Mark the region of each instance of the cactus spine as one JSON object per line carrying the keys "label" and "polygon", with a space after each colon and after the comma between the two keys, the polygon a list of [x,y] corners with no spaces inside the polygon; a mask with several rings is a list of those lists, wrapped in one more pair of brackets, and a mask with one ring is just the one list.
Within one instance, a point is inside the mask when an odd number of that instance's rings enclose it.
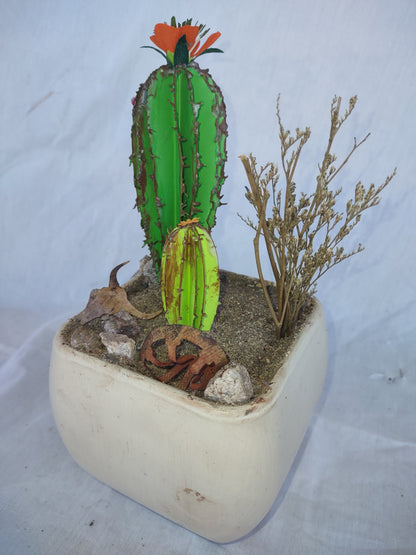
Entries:
{"label": "cactus spine", "polygon": [[224,166],[226,159],[226,139],[227,131],[225,106],[221,92],[208,72],[200,69],[194,61],[188,64],[166,65],[155,70],[138,90],[133,109],[132,144],[131,161],[133,165],[138,208],[141,214],[141,222],[156,268],[159,268],[163,246],[170,230],[186,219],[198,217],[201,225],[209,231],[215,224],[215,213],[221,202],[221,187],[225,179]]}
{"label": "cactus spine", "polygon": [[182,324],[190,326],[206,331],[210,330],[217,310],[219,294],[219,278],[218,261],[215,246],[208,231],[198,224],[196,218],[182,223],[170,233],[164,247],[161,262],[161,286],[162,300],[167,320],[171,324]]}

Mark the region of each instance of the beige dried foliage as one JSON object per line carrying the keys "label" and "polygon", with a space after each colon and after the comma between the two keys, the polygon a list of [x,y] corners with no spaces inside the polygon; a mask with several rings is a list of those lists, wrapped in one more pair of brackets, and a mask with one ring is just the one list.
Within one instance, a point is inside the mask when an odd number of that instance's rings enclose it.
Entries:
{"label": "beige dried foliage", "polygon": [[[378,188],[372,183],[367,189],[359,180],[355,187],[354,198],[348,200],[343,211],[338,211],[337,200],[342,188],[334,189],[329,187],[353,154],[368,138],[369,134],[359,141],[355,139],[352,148],[339,164],[332,150],[334,140],[341,127],[353,111],[357,100],[357,96],[350,98],[348,107],[341,115],[341,98],[336,96],[332,101],[330,113],[331,119],[328,143],[321,162],[318,166],[315,191],[310,194],[303,193],[297,194],[294,178],[295,171],[303,148],[309,139],[312,131],[307,127],[303,130],[297,129],[293,134],[282,125],[278,96],[277,113],[281,151],[280,171],[284,181],[283,187],[278,189],[279,176],[278,164],[271,163],[258,167],[254,155],[241,156],[250,186],[247,190],[246,197],[253,206],[257,217],[256,223],[247,218],[242,218],[256,233],[254,240],[255,257],[260,281],[276,327],[278,337],[286,336],[293,332],[301,312],[309,303],[316,290],[316,283],[329,269],[362,250],[362,244],[347,253],[341,243],[359,222],[364,211],[380,202],[380,194],[397,173],[395,169]],[[260,256],[260,241],[263,237],[276,285],[275,300],[270,296],[263,274]]]}

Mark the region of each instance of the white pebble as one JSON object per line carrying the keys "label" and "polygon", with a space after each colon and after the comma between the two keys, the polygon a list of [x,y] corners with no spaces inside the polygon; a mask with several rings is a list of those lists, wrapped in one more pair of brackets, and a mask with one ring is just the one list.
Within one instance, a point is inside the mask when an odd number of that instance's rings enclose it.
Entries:
{"label": "white pebble", "polygon": [[242,365],[235,363],[230,363],[225,366],[211,379],[206,388],[204,394],[205,398],[214,401],[226,404],[240,404],[248,401],[253,395],[253,389],[250,377],[246,368]]}
{"label": "white pebble", "polygon": [[127,336],[126,335],[108,332],[101,332],[100,335],[101,340],[104,345],[109,353],[112,354],[125,357],[129,359],[133,359],[136,349],[136,345],[135,341]]}

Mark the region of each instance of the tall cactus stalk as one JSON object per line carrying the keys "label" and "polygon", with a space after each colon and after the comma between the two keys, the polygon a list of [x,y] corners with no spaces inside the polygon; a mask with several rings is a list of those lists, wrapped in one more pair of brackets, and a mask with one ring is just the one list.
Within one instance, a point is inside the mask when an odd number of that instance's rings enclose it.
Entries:
{"label": "tall cactus stalk", "polygon": [[138,208],[141,214],[141,222],[155,265],[159,269],[163,246],[170,231],[182,221],[196,217],[208,231],[215,225],[215,213],[221,202],[221,187],[225,180],[224,167],[226,159],[226,140],[227,130],[225,106],[221,92],[206,69],[200,69],[194,58],[200,54],[219,50],[207,47],[218,37],[219,33],[212,34],[200,49],[196,32],[200,33],[202,26],[193,26],[186,22],[179,26],[159,24],[155,28],[155,34],[151,39],[165,51],[168,64],[156,69],[139,89],[133,103],[132,150],[131,161],[133,165]]}
{"label": "tall cactus stalk", "polygon": [[198,224],[197,218],[180,223],[169,235],[163,250],[161,265],[161,287],[162,299],[166,318],[170,324],[181,324],[194,327],[202,330],[209,331],[211,327],[217,310],[219,294],[219,278],[218,261],[215,246],[208,231]]}

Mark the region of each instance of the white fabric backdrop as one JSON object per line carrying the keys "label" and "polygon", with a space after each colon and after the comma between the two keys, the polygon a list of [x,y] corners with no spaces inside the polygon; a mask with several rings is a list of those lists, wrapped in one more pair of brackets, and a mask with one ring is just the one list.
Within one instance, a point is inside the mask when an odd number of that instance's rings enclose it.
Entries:
{"label": "white fabric backdrop", "polygon": [[[162,553],[416,553],[415,497],[416,493],[415,358],[415,165],[414,144],[416,83],[414,67],[415,54],[416,2],[376,0],[215,1],[144,2],[140,0],[72,2],[19,0],[1,3],[0,31],[1,119],[0,180],[1,193],[0,358],[0,551],[7,554]],[[130,152],[131,96],[163,59],[144,48],[156,22],[169,20],[173,13],[180,19],[192,17],[223,33],[217,44],[225,53],[200,58],[224,92],[229,124],[227,179],[223,189],[226,206],[219,208],[214,236],[222,268],[255,275],[252,233],[236,215],[252,213],[244,195],[245,177],[238,155],[253,152],[261,162],[278,159],[275,101],[280,91],[282,117],[289,128],[312,126],[312,136],[296,179],[299,190],[311,189],[328,130],[330,102],[334,94],[359,97],[359,104],[337,145],[341,155],[356,137],[373,132],[339,180],[348,198],[357,180],[380,183],[397,164],[398,176],[385,192],[381,204],[367,213],[348,245],[364,242],[367,251],[345,262],[324,277],[317,292],[326,309],[330,339],[330,363],[324,394],[290,475],[270,514],[252,535],[234,544],[217,546],[173,524],[97,482],[76,465],[65,450],[55,429],[48,399],[48,368],[51,340],[59,324],[84,306],[91,288],[105,286],[110,268],[130,258],[131,264],[119,273],[122,281],[132,274],[145,253],[128,159]]]}

